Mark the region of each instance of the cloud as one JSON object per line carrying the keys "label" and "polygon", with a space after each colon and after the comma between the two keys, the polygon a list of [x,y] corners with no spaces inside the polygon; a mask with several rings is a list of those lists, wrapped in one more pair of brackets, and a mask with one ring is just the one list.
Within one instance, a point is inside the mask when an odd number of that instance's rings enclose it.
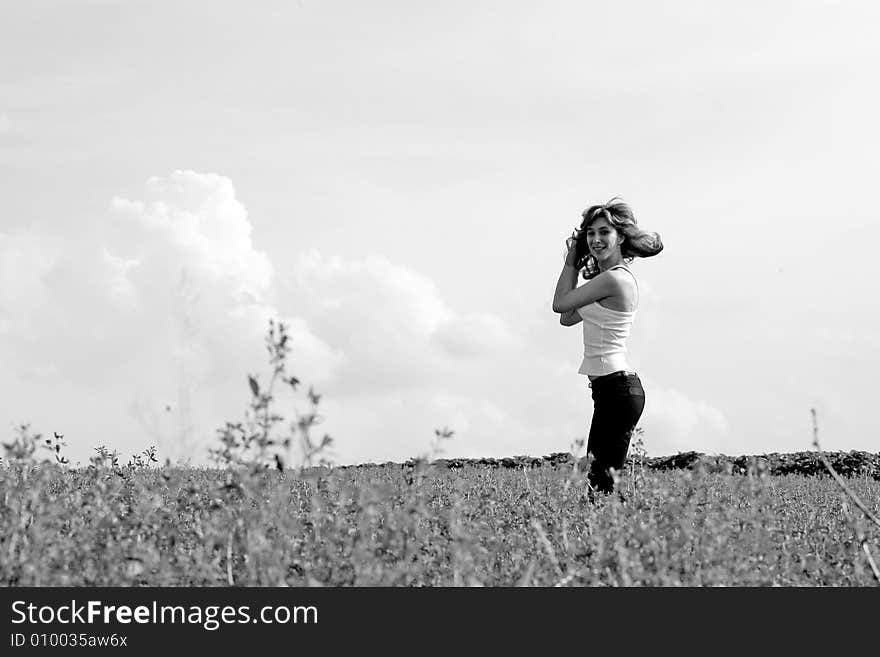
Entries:
{"label": "cloud", "polygon": [[[324,380],[342,357],[315,335],[303,318],[281,318],[274,303],[273,268],[266,255],[253,247],[248,216],[227,177],[178,170],[166,178],[150,178],[145,187],[144,200],[113,199],[107,216],[97,219],[86,238],[71,240],[55,234],[31,232],[0,236],[0,330],[3,334],[0,356],[6,366],[0,378],[0,390],[8,400],[17,398],[21,381],[40,385],[44,393],[42,416],[61,415],[69,420],[64,430],[71,442],[95,440],[85,434],[92,418],[77,416],[66,400],[87,390],[102,401],[102,411],[117,422],[123,450],[161,436],[166,454],[200,456],[201,446],[229,416],[229,408],[244,409],[247,399],[245,374],[260,371],[267,361],[263,342],[270,318],[287,322],[302,372],[317,381]],[[149,429],[148,436],[124,428]],[[79,442],[81,459],[88,447]],[[174,421],[160,422],[166,412]]]}
{"label": "cloud", "polygon": [[289,314],[295,309],[327,344],[344,355],[344,361],[321,389],[326,393],[326,430],[338,438],[340,456],[349,460],[403,460],[428,451],[434,430],[447,426],[456,433],[446,447],[448,455],[473,457],[547,453],[567,450],[575,438],[584,433],[589,417],[575,362],[565,366],[531,351],[518,327],[489,312],[460,312],[447,303],[432,280],[375,254],[349,261],[312,250],[292,265],[284,295]]}
{"label": "cloud", "polygon": [[652,454],[668,454],[690,450],[712,453],[727,449],[726,439],[729,434],[729,424],[724,414],[718,409],[703,400],[696,399],[678,390],[654,385],[647,379],[644,384],[646,391],[646,404],[639,426],[645,430],[644,438],[648,452]]}
{"label": "cloud", "polygon": [[492,358],[518,345],[520,340],[500,318],[488,313],[456,313],[441,296],[435,284],[426,276],[392,263],[382,255],[372,254],[361,260],[347,261],[337,256],[325,256],[315,249],[300,257],[292,277],[296,282],[289,287],[290,302],[324,340],[346,356],[328,390],[338,395],[365,395],[380,391],[391,392],[450,385],[451,380],[488,358]]}
{"label": "cloud", "polygon": [[[146,201],[134,201],[114,197],[112,206],[125,240],[115,244],[119,252],[135,248],[138,258],[155,256],[157,249],[172,254],[200,273],[205,279],[220,282],[239,300],[266,301],[271,289],[272,267],[266,255],[253,247],[251,239],[252,228],[243,205],[237,199],[230,179],[214,174],[199,174],[192,171],[176,171],[167,179],[152,177],[146,184]],[[136,243],[129,239],[134,235],[140,238]]]}
{"label": "cloud", "polygon": [[[158,442],[162,456],[203,460],[219,426],[240,419],[249,399],[246,375],[253,372],[264,382],[269,375],[264,340],[270,318],[287,324],[292,347],[288,372],[322,393],[323,430],[335,437],[339,462],[402,460],[428,452],[436,429],[449,427],[455,434],[444,446],[448,456],[500,456],[565,451],[588,431],[591,407],[585,380],[575,373],[577,362],[546,356],[522,332],[532,318],[514,324],[490,312],[456,310],[430,278],[373,253],[353,260],[311,249],[288,261],[281,274],[252,240],[253,226],[229,178],[178,170],[167,177],[147,180],[142,199],[114,198],[106,215],[75,236],[33,231],[0,236],[0,392],[8,402],[0,417],[5,422],[34,421],[42,431],[64,432],[75,460],[85,460],[94,446],[104,444],[128,454]],[[727,421],[718,410],[679,391],[648,385],[648,403],[643,421],[650,453],[695,449],[706,451],[706,440],[727,431]],[[278,409],[290,422],[305,401],[288,391],[280,392]]]}
{"label": "cloud", "polygon": [[0,112],[0,135],[2,135],[10,133],[12,129],[12,125],[8,115],[6,113]]}
{"label": "cloud", "polygon": [[[368,255],[364,260],[347,262],[336,256],[324,258],[318,250],[311,250],[301,258],[296,277],[310,304],[317,313],[327,318],[357,320],[368,316],[371,321],[364,328],[371,331],[371,338],[383,336],[393,341],[421,339],[453,316],[452,311],[440,297],[435,284],[427,277],[393,264],[382,255]],[[341,334],[358,334],[358,331],[337,331]],[[341,328],[347,328],[343,324],[332,322]]]}
{"label": "cloud", "polygon": [[449,320],[438,328],[433,335],[434,342],[448,355],[455,358],[480,358],[487,355],[513,349],[521,344],[521,339],[499,317],[486,313],[470,313]]}
{"label": "cloud", "polygon": [[[94,443],[137,452],[147,441],[158,442],[165,456],[203,459],[205,447],[225,420],[239,420],[248,400],[246,373],[268,377],[264,340],[269,319],[279,319],[287,325],[291,341],[290,372],[325,395],[325,416],[333,416],[341,455],[349,460],[405,459],[428,450],[434,428],[450,425],[470,455],[507,454],[517,440],[527,450],[528,423],[507,408],[520,406],[492,384],[522,341],[500,318],[486,312],[458,313],[443,299],[432,280],[376,254],[350,261],[313,250],[302,254],[286,287],[288,313],[279,308],[275,269],[265,254],[253,246],[251,224],[229,178],[179,170],[166,177],[148,179],[142,199],[113,198],[108,213],[75,237],[49,233],[22,233],[0,236],[0,328],[5,336],[0,352],[9,366],[0,378],[0,389],[9,399],[43,390],[41,403],[21,406],[19,412],[39,412],[65,434],[83,460]],[[102,402],[87,415],[78,414],[74,399],[89,395]],[[116,427],[115,436],[99,437],[93,430],[96,412],[104,415],[100,423]],[[281,394],[278,402],[290,404],[292,395]],[[290,405],[278,408],[292,420]]]}
{"label": "cloud", "polygon": [[[369,394],[357,399],[328,397],[323,411],[327,419],[323,428],[338,440],[338,455],[343,462],[398,461],[430,454],[435,430],[447,428],[453,431],[452,437],[440,443],[442,457],[502,457],[517,454],[541,455],[568,450],[577,433],[566,429],[567,419],[561,423],[545,414],[524,411],[517,398],[491,399],[487,392],[457,391],[453,388],[438,385],[409,391]],[[575,408],[573,412],[560,417],[584,419],[585,409]]]}

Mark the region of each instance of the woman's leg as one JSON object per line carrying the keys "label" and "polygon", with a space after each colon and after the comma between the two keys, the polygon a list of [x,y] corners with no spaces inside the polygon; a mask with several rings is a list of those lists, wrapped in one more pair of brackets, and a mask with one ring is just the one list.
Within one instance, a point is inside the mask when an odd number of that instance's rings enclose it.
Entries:
{"label": "woman's leg", "polygon": [[597,380],[593,385],[594,411],[587,446],[587,454],[592,454],[594,458],[588,477],[591,486],[597,491],[607,493],[613,492],[614,483],[610,468],[620,472],[623,468],[632,434],[641,416],[645,401],[644,391],[639,378],[633,374],[608,381]]}

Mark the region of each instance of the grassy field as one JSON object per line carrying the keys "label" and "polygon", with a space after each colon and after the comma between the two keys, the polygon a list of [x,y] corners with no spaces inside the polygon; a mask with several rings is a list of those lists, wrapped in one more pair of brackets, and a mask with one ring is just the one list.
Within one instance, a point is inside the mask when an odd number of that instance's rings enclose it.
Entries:
{"label": "grassy field", "polygon": [[[5,586],[109,585],[262,586],[586,585],[599,586],[876,586],[867,554],[880,554],[880,533],[831,478],[631,469],[618,482],[624,499],[614,495],[589,504],[584,497],[585,483],[576,468],[547,466],[525,469],[466,467],[455,470],[424,465],[312,470],[301,473],[246,469],[188,469],[141,466],[71,468],[47,463],[4,467],[0,472],[0,583]],[[880,513],[880,481],[852,477],[847,483],[875,514]]]}
{"label": "grassy field", "polygon": [[[314,438],[320,395],[308,389],[308,411],[298,413],[288,433],[277,431],[285,418],[273,406],[276,383],[298,388],[299,380],[286,374],[287,336],[284,325],[270,322],[266,343],[272,374],[266,385],[249,375],[251,402],[242,422],[226,422],[210,455],[218,467],[207,469],[160,466],[152,447],[123,464],[103,446],[85,467],[71,467],[63,453],[63,435],[45,439],[24,424],[13,441],[5,444],[0,474],[0,578],[2,586],[515,586],[868,586],[880,583],[874,556],[880,547],[880,454],[840,453],[828,456],[848,479],[835,481],[813,453],[729,459],[688,453],[660,459],[646,459],[639,432],[616,494],[588,502],[583,468],[568,454],[470,462],[460,460],[329,468],[322,465],[331,437]],[[435,430],[434,455],[453,431]],[[297,468],[289,467],[293,447],[303,456]]]}

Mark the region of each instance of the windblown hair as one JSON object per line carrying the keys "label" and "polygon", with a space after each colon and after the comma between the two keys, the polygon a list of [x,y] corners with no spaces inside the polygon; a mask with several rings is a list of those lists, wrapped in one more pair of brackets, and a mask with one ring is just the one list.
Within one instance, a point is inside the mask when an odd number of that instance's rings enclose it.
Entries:
{"label": "windblown hair", "polygon": [[591,278],[599,273],[598,265],[589,251],[586,232],[589,226],[598,218],[605,218],[624,238],[621,248],[621,254],[626,262],[631,262],[636,257],[651,257],[663,251],[663,244],[659,234],[655,232],[645,232],[640,229],[631,208],[618,197],[614,197],[605,204],[592,205],[582,213],[582,220],[574,235],[576,249],[575,254],[576,267],[581,270],[584,278]]}

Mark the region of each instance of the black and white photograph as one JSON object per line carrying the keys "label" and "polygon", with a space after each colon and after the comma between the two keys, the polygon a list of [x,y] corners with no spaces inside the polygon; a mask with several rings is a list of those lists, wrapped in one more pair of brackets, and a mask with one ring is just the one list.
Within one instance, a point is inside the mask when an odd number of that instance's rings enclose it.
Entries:
{"label": "black and white photograph", "polygon": [[90,589],[189,591],[202,607],[127,609],[136,622],[199,624],[206,636],[225,623],[306,624],[320,619],[320,604],[211,618],[204,605],[227,590],[266,590],[346,589],[869,588],[880,586],[880,447],[875,409],[880,358],[878,151],[880,144],[880,4],[853,0],[605,2],[334,0],[1,0],[0,16],[0,582],[7,592],[81,591],[83,607],[6,607],[10,646],[53,646],[40,623],[79,622],[78,645],[98,646],[110,623],[121,638],[123,611],[85,601]]}

